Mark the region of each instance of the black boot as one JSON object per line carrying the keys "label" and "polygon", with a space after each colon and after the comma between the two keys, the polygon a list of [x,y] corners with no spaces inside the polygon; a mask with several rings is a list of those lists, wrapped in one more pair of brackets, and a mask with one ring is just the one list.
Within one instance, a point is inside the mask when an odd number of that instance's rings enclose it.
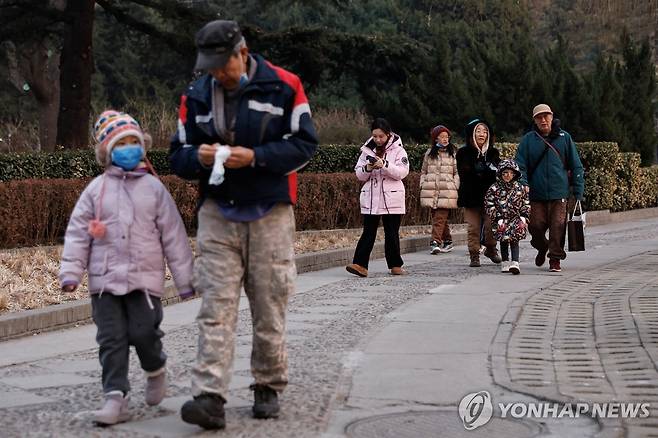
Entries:
{"label": "black boot", "polygon": [[198,425],[205,429],[224,429],[226,425],[224,406],[225,400],[220,396],[215,394],[203,393],[192,400],[185,402],[181,409],[181,419],[187,423]]}
{"label": "black boot", "polygon": [[253,413],[254,417],[259,419],[276,418],[279,416],[280,409],[278,401],[278,396],[276,391],[266,386],[260,385],[256,385],[253,387],[254,391],[254,398]]}

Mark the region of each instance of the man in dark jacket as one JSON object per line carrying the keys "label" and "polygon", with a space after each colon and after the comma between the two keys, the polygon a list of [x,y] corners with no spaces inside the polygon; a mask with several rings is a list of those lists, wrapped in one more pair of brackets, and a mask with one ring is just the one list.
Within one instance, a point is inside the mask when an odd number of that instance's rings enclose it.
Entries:
{"label": "man in dark jacket", "polygon": [[234,335],[241,289],[244,287],[251,309],[253,332],[251,370],[255,381],[253,414],[257,418],[270,418],[279,416],[278,393],[284,389],[288,381],[287,358],[285,343],[285,317],[288,298],[294,291],[295,268],[293,244],[295,225],[292,205],[297,201],[296,171],[305,165],[316,151],[317,140],[308,103],[300,79],[295,75],[270,63],[258,55],[250,54],[238,24],[233,21],[218,20],[206,24],[196,35],[195,42],[198,49],[196,69],[207,73],[189,86],[181,100],[177,132],[172,139],[170,151],[171,165],[176,174],[186,179],[199,181],[201,197],[197,241],[198,257],[195,263],[194,287],[203,297],[198,317],[199,341],[197,363],[192,372],[192,391],[194,398],[183,405],[181,414],[184,421],[210,429],[225,428],[224,404],[227,398],[234,351]]}
{"label": "man in dark jacket", "polygon": [[[531,244],[538,252],[534,262],[539,267],[545,263],[547,252],[549,259],[549,269],[552,273],[561,271],[560,261],[567,257],[564,249],[568,198],[572,189],[574,197],[578,200],[582,200],[584,189],[584,172],[576,146],[570,135],[559,127],[559,120],[553,118],[553,112],[547,104],[538,104],[533,110],[534,127],[523,137],[518,147],[515,160],[518,164],[522,174],[521,182],[528,185],[531,208],[529,230],[532,236]],[[546,239],[547,229],[550,237]]]}
{"label": "man in dark jacket", "polygon": [[497,264],[501,262],[501,258],[496,249],[496,241],[493,236],[489,216],[485,211],[484,204],[485,193],[496,180],[497,167],[500,161],[500,152],[495,148],[492,127],[483,120],[475,119],[467,124],[465,132],[465,145],[457,151],[456,158],[460,184],[458,191],[458,206],[464,208],[464,218],[468,225],[467,236],[471,267],[480,267],[480,233],[483,232],[485,250],[484,255]]}

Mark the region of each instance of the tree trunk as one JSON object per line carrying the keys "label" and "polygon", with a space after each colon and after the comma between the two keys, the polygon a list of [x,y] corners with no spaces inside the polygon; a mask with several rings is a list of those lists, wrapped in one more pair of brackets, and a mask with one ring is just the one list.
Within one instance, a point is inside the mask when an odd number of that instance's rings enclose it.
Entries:
{"label": "tree trunk", "polygon": [[57,131],[57,121],[60,95],[59,88],[59,54],[56,49],[57,43],[51,40],[49,36],[45,36],[39,41],[22,44],[19,51],[11,41],[3,44],[8,61],[10,82],[21,92],[32,92],[37,102],[39,115],[39,147],[34,149],[51,152],[55,150]]}
{"label": "tree trunk", "polygon": [[65,13],[70,20],[64,39],[60,67],[60,80],[61,90],[57,137],[57,143],[65,148],[83,148],[88,146],[89,130],[89,119],[91,99],[91,76],[93,71],[92,38],[94,15],[94,1],[87,0],[67,1]]}

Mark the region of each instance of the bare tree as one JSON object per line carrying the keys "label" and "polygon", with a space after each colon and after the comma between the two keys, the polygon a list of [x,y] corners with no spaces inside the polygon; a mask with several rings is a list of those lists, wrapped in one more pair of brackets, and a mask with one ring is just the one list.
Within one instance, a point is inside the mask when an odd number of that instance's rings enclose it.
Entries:
{"label": "bare tree", "polygon": [[[94,69],[92,40],[96,5],[122,23],[140,32],[157,38],[179,53],[187,53],[193,48],[192,31],[201,23],[208,19],[208,8],[192,7],[176,0],[0,0],[0,42],[9,59],[12,83],[24,92],[26,87],[34,95],[39,107],[41,150],[54,150],[57,144],[67,148],[82,148],[88,145],[89,120],[91,107],[91,80]],[[138,18],[145,9],[155,12],[162,20],[169,21],[169,27]]]}
{"label": "bare tree", "polygon": [[46,36],[41,39],[22,44],[19,51],[13,42],[6,40],[3,44],[8,62],[10,82],[21,92],[31,91],[36,99],[39,113],[39,136],[40,144],[39,149],[45,151],[54,151],[56,146],[57,122],[59,107],[59,52],[54,46],[51,36]]}
{"label": "bare tree", "polygon": [[91,0],[68,1],[64,13],[67,17],[69,23],[64,34],[62,48],[60,68],[60,81],[61,91],[57,135],[57,143],[66,148],[83,148],[88,146],[89,130],[89,120],[91,101],[91,78],[94,66],[93,59],[92,43],[95,1]]}
{"label": "bare tree", "polygon": [[[64,10],[65,0],[42,0],[32,3],[40,3],[42,14],[34,14],[29,11],[30,2],[0,2],[0,10],[3,14],[3,19],[8,25],[3,27],[5,34],[0,33],[1,47],[5,53],[8,64],[9,80],[20,92],[31,92],[35,99],[38,107],[40,150],[49,151],[55,150],[56,142],[60,92],[59,81],[59,60],[58,13]],[[39,28],[40,32],[34,32],[35,28]]]}

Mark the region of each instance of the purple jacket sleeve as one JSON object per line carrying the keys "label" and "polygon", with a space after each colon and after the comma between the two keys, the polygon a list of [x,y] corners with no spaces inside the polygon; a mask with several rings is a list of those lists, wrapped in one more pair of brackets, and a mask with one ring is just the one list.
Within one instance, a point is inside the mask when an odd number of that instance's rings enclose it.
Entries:
{"label": "purple jacket sleeve", "polygon": [[177,288],[180,294],[192,290],[191,280],[192,276],[193,256],[183,222],[176,205],[172,197],[165,187],[161,185],[158,202],[158,215],[156,220],[158,228],[161,234],[161,240],[167,263],[172,273]]}
{"label": "purple jacket sleeve", "polygon": [[61,262],[59,275],[60,285],[69,284],[80,284],[82,277],[84,271],[87,267],[92,238],[88,232],[88,227],[89,223],[94,217],[94,213],[93,186],[99,182],[99,179],[93,181],[83,192],[77,202],[71,215],[65,234],[64,246],[61,258]]}

